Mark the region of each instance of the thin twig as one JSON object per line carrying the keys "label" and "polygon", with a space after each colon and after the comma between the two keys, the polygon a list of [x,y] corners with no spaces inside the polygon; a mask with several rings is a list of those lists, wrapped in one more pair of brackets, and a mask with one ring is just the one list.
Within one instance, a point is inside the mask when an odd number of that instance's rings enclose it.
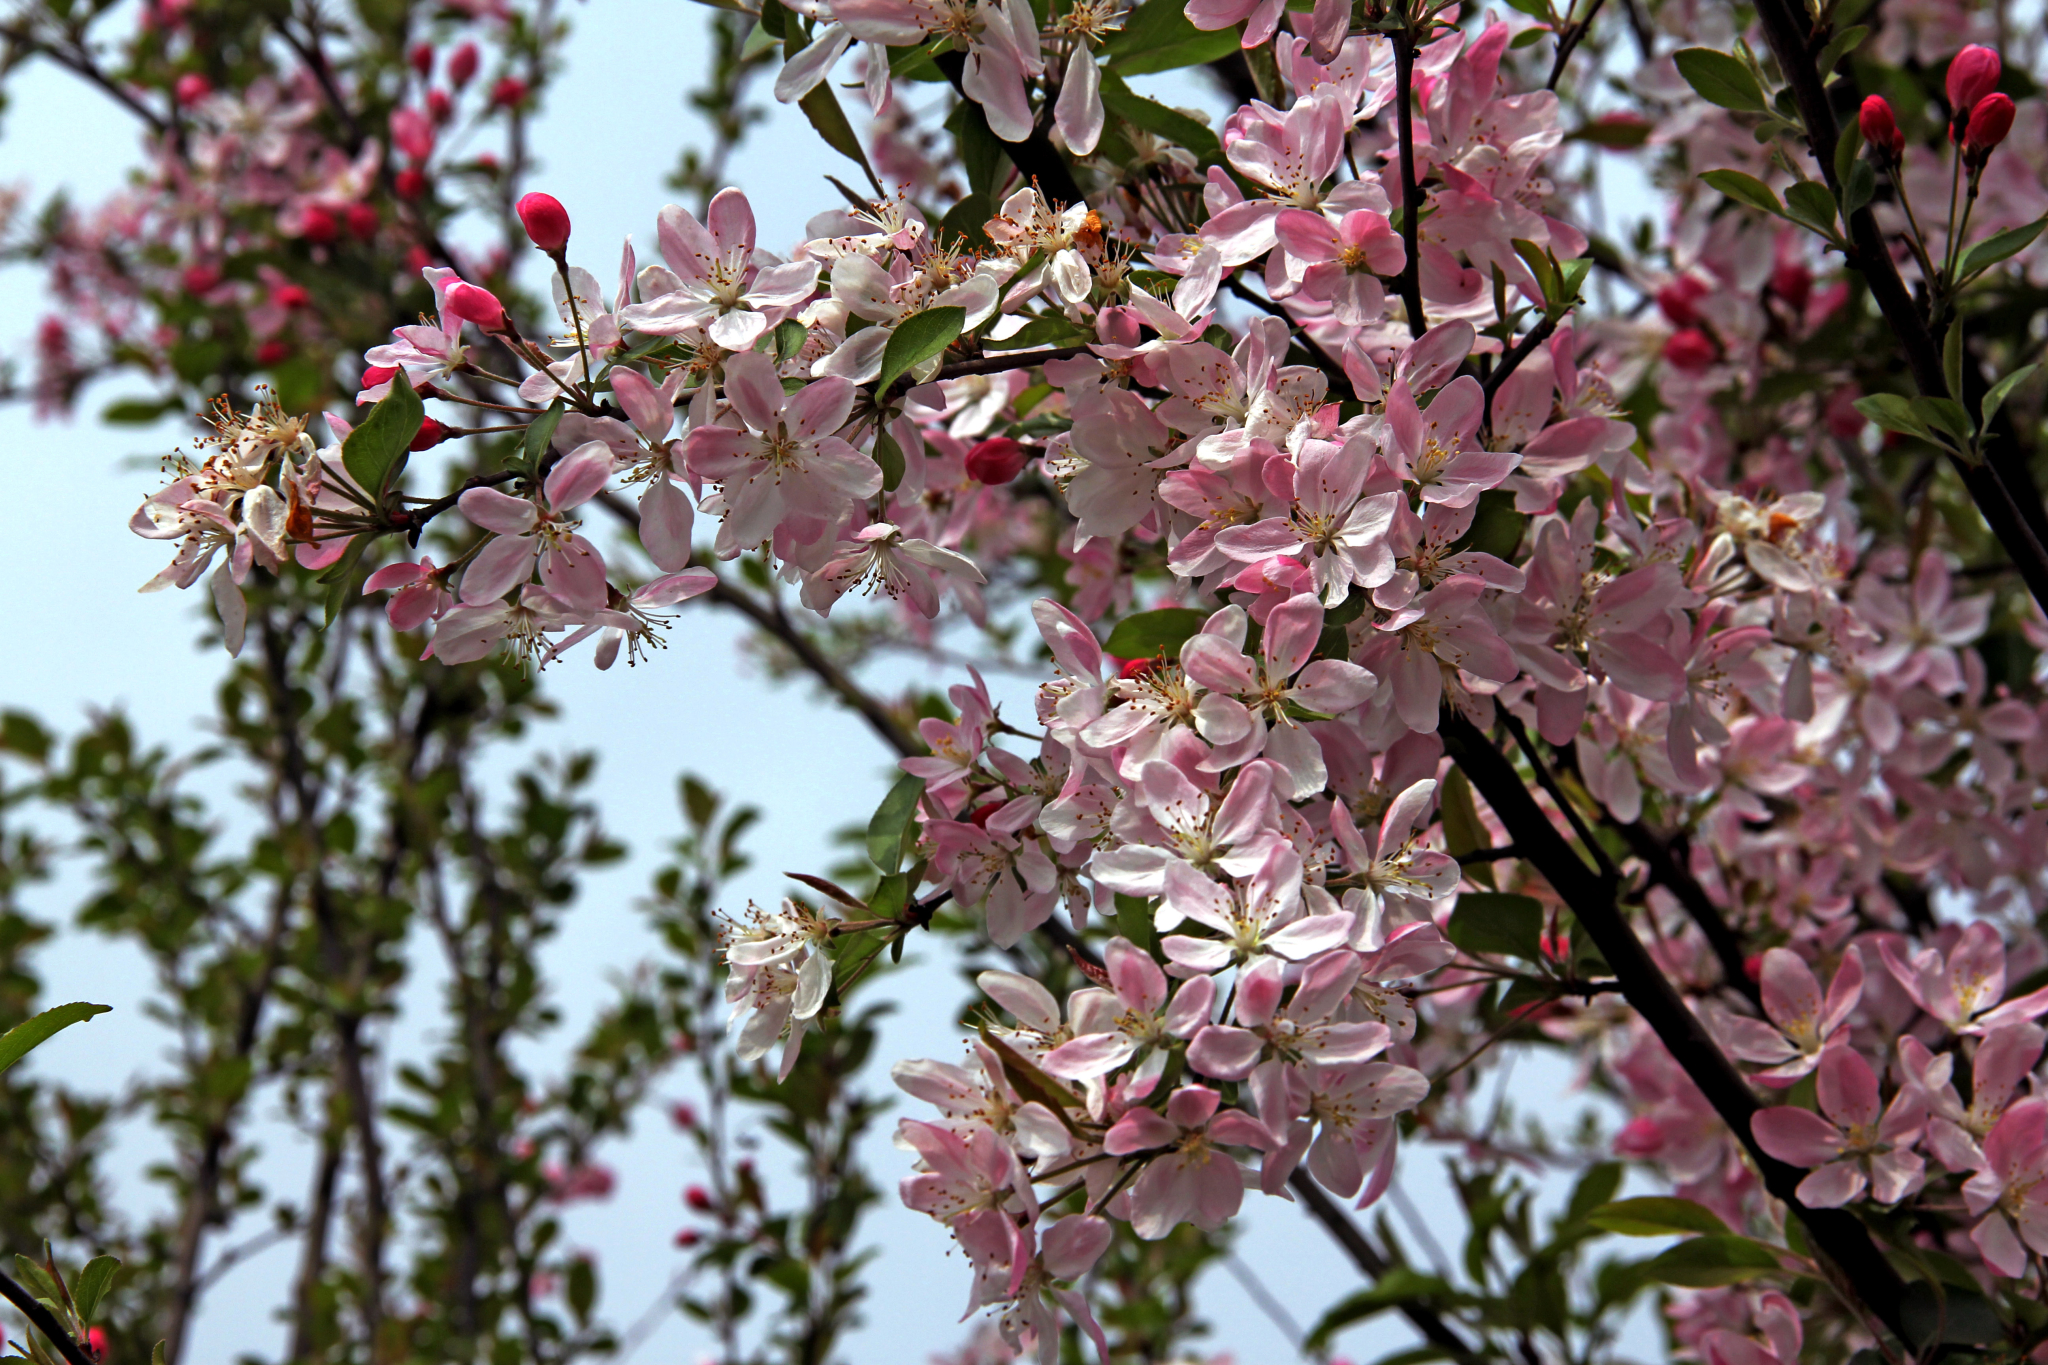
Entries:
{"label": "thin twig", "polygon": [[4,1297],[23,1313],[29,1320],[51,1343],[69,1365],[98,1365],[33,1294],[4,1273],[0,1273],[0,1297]]}

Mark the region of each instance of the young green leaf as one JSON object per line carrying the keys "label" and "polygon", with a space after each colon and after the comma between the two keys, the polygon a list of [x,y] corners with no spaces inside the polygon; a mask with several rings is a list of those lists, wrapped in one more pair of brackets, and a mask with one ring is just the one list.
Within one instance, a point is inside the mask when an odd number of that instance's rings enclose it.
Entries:
{"label": "young green leaf", "polygon": [[925,788],[925,779],[905,774],[897,780],[878,807],[867,829],[867,851],[872,862],[884,874],[895,873],[901,866],[904,839]]}
{"label": "young green leaf", "polygon": [[1678,50],[1674,55],[1674,61],[1681,75],[1698,95],[1717,106],[1738,111],[1764,113],[1767,109],[1763,93],[1754,76],[1743,62],[1731,55],[1710,49],[1697,47]]}
{"label": "young green leaf", "polygon": [[825,143],[860,166],[872,185],[879,184],[858,135],[851,126],[834,93],[830,81],[821,81],[798,101],[800,107]]}
{"label": "young green leaf", "polygon": [[1744,173],[1730,169],[1718,169],[1702,174],[1701,179],[1728,197],[1753,208],[1781,217],[1786,216],[1784,208],[1773,191],[1761,181]]}
{"label": "young green leaf", "polygon": [[1655,1196],[1620,1200],[1604,1204],[1587,1215],[1586,1221],[1596,1228],[1623,1235],[1643,1237],[1679,1234],[1725,1234],[1729,1231],[1724,1221],[1710,1210],[1693,1201],[1676,1197]]}
{"label": "young green leaf", "polygon": [[353,428],[343,443],[342,462],[351,479],[379,508],[406,464],[409,447],[424,420],[424,406],[402,371],[365,420]]}
{"label": "young green leaf", "polygon": [[1829,76],[1842,58],[1859,46],[1869,33],[1868,26],[1858,25],[1843,29],[1834,36],[1823,49],[1816,63],[1818,74],[1824,79]]}
{"label": "young green leaf", "polygon": [[536,471],[549,452],[553,436],[566,410],[565,400],[558,397],[549,406],[546,411],[528,426],[523,442],[523,452],[527,470]]}
{"label": "young green leaf", "polygon": [[1788,211],[1793,218],[1816,231],[1831,242],[1840,240],[1835,223],[1837,205],[1834,196],[1818,181],[1800,181],[1788,187],[1785,198]]}
{"label": "young green leaf", "polygon": [[43,1011],[26,1020],[0,1037],[0,1072],[5,1072],[29,1052],[63,1029],[111,1010],[111,1006],[82,1002],[74,1002]]}
{"label": "young green leaf", "polygon": [[2011,257],[2030,246],[2048,224],[2048,216],[2034,222],[2001,232],[1973,246],[1965,255],[1960,266],[1960,278],[1967,279],[1982,271]]}
{"label": "young green leaf", "polygon": [[1769,1248],[1746,1237],[1726,1235],[1705,1235],[1674,1245],[1644,1265],[1644,1273],[1653,1280],[1686,1288],[1712,1288],[1743,1282],[1782,1270],[1778,1255]]}
{"label": "young green leaf", "polygon": [[906,467],[905,458],[898,442],[886,431],[877,432],[873,456],[883,475],[883,491],[894,491],[900,484]]}
{"label": "young green leaf", "polygon": [[1467,893],[1460,896],[1446,932],[1453,944],[1474,955],[1509,956],[1531,961],[1540,959],[1544,916],[1541,904],[1531,897],[1502,893]]}
{"label": "young green leaf", "polygon": [[1178,110],[1141,96],[1132,91],[1121,77],[1112,71],[1103,73],[1099,92],[1108,115],[1187,149],[1204,162],[1213,162],[1221,157],[1221,145],[1217,134],[1205,125]]}
{"label": "young green leaf", "polygon": [[1989,427],[1994,417],[2011,393],[2041,367],[2039,361],[2024,366],[1999,380],[1984,396],[1980,409],[1985,428]]}
{"label": "young green leaf", "polygon": [[110,1256],[99,1256],[90,1260],[80,1272],[73,1287],[73,1301],[81,1320],[89,1325],[94,1321],[98,1307],[121,1264],[119,1260]]}
{"label": "young green leaf", "polygon": [[1934,434],[1915,412],[1910,401],[1901,396],[1892,394],[1874,394],[1855,400],[1854,406],[1857,411],[1884,430],[1911,435],[1931,442],[1936,439]]}
{"label": "young green leaf", "polygon": [[1867,160],[1857,159],[1850,164],[1848,174],[1843,178],[1842,201],[1843,219],[1846,224],[1849,217],[1866,207],[1874,197],[1876,188],[1876,172]]}
{"label": "young green leaf", "polygon": [[1107,653],[1123,659],[1145,659],[1161,654],[1174,658],[1183,642],[1200,630],[1207,618],[1206,613],[1190,608],[1163,608],[1131,616],[1120,622],[1111,632],[1104,646]]}
{"label": "young green leaf", "polygon": [[941,354],[960,334],[965,324],[966,314],[964,307],[947,306],[926,309],[905,319],[896,326],[885,347],[875,389],[877,395],[885,395],[899,378]]}

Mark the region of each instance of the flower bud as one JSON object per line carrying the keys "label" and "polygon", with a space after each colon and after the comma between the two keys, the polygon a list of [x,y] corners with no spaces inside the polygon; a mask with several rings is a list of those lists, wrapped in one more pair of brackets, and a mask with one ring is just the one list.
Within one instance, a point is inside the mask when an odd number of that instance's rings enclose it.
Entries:
{"label": "flower bud", "polygon": [[1952,110],[1959,114],[1967,112],[1994,90],[2001,75],[2001,62],[1997,53],[1986,47],[1974,44],[1965,47],[1952,59],[1946,77],[1946,95]]}
{"label": "flower bud", "polygon": [[1161,660],[1155,657],[1127,660],[1118,671],[1119,679],[1127,681],[1144,676],[1163,666]]}
{"label": "flower bud", "polygon": [[479,50],[474,42],[465,42],[454,51],[449,60],[447,70],[450,81],[459,91],[475,76],[480,60]]}
{"label": "flower bud", "polygon": [[685,1102],[677,1102],[671,1106],[670,1113],[671,1121],[680,1131],[690,1131],[697,1126],[697,1117],[693,1107]]}
{"label": "flower bud", "polygon": [[177,78],[174,88],[174,97],[177,104],[182,107],[190,107],[207,97],[212,91],[211,83],[205,75],[197,72],[189,72]]}
{"label": "flower bud", "polygon": [[418,452],[430,449],[450,438],[453,433],[445,424],[430,416],[423,419],[421,426],[408,447],[409,451]]}
{"label": "flower bud", "polygon": [[182,273],[181,281],[185,290],[192,295],[205,295],[219,285],[223,277],[220,267],[215,263],[208,261],[200,261],[187,266]]}
{"label": "flower bud", "polygon": [[423,79],[431,77],[435,61],[435,51],[431,44],[422,42],[413,46],[408,53],[408,61]]}
{"label": "flower bud", "polygon": [[397,172],[394,178],[394,190],[400,198],[409,201],[417,200],[426,194],[428,187],[428,179],[424,172],[414,167],[408,167]]}
{"label": "flower bud", "polygon": [[1863,101],[1859,116],[1860,128],[1865,141],[1887,159],[1896,160],[1903,152],[1905,137],[1898,127],[1891,106],[1881,95],[1870,95]]}
{"label": "flower bud", "polygon": [[1695,304],[1709,292],[1707,284],[1694,275],[1680,276],[1658,290],[1655,297],[1660,310],[1674,327],[1687,327],[1698,320]]}
{"label": "flower bud", "polygon": [[1013,438],[998,436],[981,441],[969,450],[964,460],[965,470],[969,477],[985,485],[998,485],[1010,483],[1022,472],[1030,457],[1029,449]]}
{"label": "flower bud", "polygon": [[684,1191],[684,1201],[691,1209],[701,1212],[709,1212],[713,1207],[713,1202],[709,1193],[703,1186],[691,1185]]}
{"label": "flower bud", "polygon": [[476,324],[488,331],[497,330],[503,326],[505,319],[504,307],[491,292],[468,282],[458,281],[449,286],[444,297],[443,306],[450,314]]}
{"label": "flower bud", "polygon": [[537,192],[527,194],[518,201],[516,211],[530,239],[537,248],[552,255],[563,251],[571,234],[570,217],[560,202],[552,196]]}
{"label": "flower bud", "polygon": [[333,242],[339,234],[339,225],[333,212],[325,206],[315,205],[305,208],[300,219],[300,236],[314,244],[325,244]]}
{"label": "flower bud", "polygon": [[1965,161],[1981,164],[1995,147],[2007,137],[2014,123],[2016,108],[2010,97],[1994,92],[1980,99],[1970,111],[1963,141]]}
{"label": "flower bud", "polygon": [[1769,283],[1771,289],[1797,312],[1803,312],[1811,296],[1814,279],[1810,270],[1802,262],[1788,261],[1780,264],[1773,270]]}
{"label": "flower bud", "polygon": [[357,202],[349,205],[345,211],[346,224],[350,235],[360,240],[368,240],[374,236],[380,224],[380,217],[376,208],[368,203]]}
{"label": "flower bud", "polygon": [[308,307],[311,301],[309,292],[302,286],[295,283],[285,283],[275,286],[271,293],[271,302],[274,306],[285,309]]}
{"label": "flower bud", "polygon": [[693,1229],[682,1229],[675,1235],[674,1242],[678,1248],[686,1249],[696,1246],[701,1240],[701,1234]]}
{"label": "flower bud", "polygon": [[453,106],[451,98],[446,91],[435,89],[429,92],[427,98],[427,112],[432,123],[437,126],[446,125],[453,117]]}
{"label": "flower bud", "polygon": [[494,106],[508,108],[517,107],[526,101],[529,91],[527,83],[515,76],[507,75],[493,84],[490,95],[490,103]]}
{"label": "flower bud", "polygon": [[255,350],[254,358],[258,367],[267,369],[282,363],[293,355],[290,343],[281,338],[272,338],[261,343]]}
{"label": "flower bud", "polygon": [[1682,371],[1702,371],[1718,360],[1718,353],[1710,337],[1698,328],[1685,328],[1675,333],[1667,340],[1664,350],[1664,359],[1675,368]]}

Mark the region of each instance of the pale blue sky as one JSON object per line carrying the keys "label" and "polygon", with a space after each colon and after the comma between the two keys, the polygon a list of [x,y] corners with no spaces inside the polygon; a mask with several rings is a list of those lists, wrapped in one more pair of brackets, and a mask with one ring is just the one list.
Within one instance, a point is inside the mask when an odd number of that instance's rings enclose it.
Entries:
{"label": "pale blue sky", "polygon": [[[871,811],[889,776],[888,756],[862,725],[801,686],[767,686],[741,657],[737,622],[701,609],[685,616],[666,651],[642,667],[598,674],[581,660],[550,670],[547,680],[566,717],[533,737],[536,749],[596,748],[603,760],[596,791],[608,827],[634,849],[627,865],[592,879],[547,963],[572,1032],[610,996],[609,981],[652,949],[633,905],[677,826],[673,782],[686,769],[767,814],[749,838],[757,869],[732,890],[733,904],[777,894],[781,869],[820,869],[834,860],[829,833]],[[144,385],[124,380],[90,393],[77,423],[37,424],[23,407],[0,408],[0,434],[21,507],[0,547],[0,574],[16,586],[10,664],[0,676],[0,705],[30,709],[65,729],[94,707],[124,708],[147,740],[184,748],[203,743],[221,659],[196,647],[198,595],[137,596],[134,588],[162,565],[163,549],[126,533],[125,518],[152,487],[156,461],[185,432],[97,426],[89,414]],[[704,11],[679,0],[601,0],[572,7],[567,69],[535,134],[541,169],[534,182],[566,203],[575,222],[574,259],[609,279],[625,232],[647,245],[678,148],[702,128],[679,100],[705,67]],[[696,1177],[687,1150],[656,1111],[609,1155],[622,1180],[613,1200],[569,1211],[569,1241],[599,1252],[604,1313],[621,1326],[637,1318],[682,1261],[669,1239],[684,1222],[678,1191]],[[87,202],[113,189],[136,154],[135,130],[112,105],[45,66],[16,80],[0,137],[0,182],[26,182],[37,197],[61,186]],[[959,1342],[967,1279],[941,1228],[886,1201],[866,1229],[883,1254],[869,1267],[868,1325],[845,1353],[856,1361],[910,1362]],[[165,1038],[141,1014],[150,981],[139,959],[71,935],[41,955],[50,1000],[89,998],[117,1006],[60,1058],[81,1080],[109,1085],[159,1064]],[[780,107],[732,161],[733,180],[753,196],[764,246],[793,242],[809,215],[839,202],[821,176],[849,171],[794,112]],[[1241,1254],[1304,1327],[1358,1281],[1321,1232],[1292,1208],[1251,1196]],[[282,1249],[238,1266],[206,1300],[190,1359],[207,1362],[281,1347],[282,1329],[267,1311],[284,1300],[292,1256]],[[887,1060],[957,1055],[952,1014],[962,991],[951,962],[932,961],[893,980],[898,1005],[868,1084],[885,1089]],[[1293,1360],[1297,1353],[1230,1275],[1215,1272],[1202,1287],[1219,1348],[1246,1365]],[[0,271],[0,345],[20,355],[45,302],[32,274]],[[265,1114],[261,1169],[287,1197],[301,1198],[311,1156],[290,1129]],[[1455,1227],[1435,1160],[1411,1158],[1404,1179],[1430,1223]],[[694,1360],[704,1341],[695,1328],[673,1316],[634,1358],[645,1363]],[[138,1173],[159,1152],[137,1139],[117,1154],[124,1192],[137,1204],[156,1197]],[[908,1157],[887,1142],[889,1119],[863,1153],[885,1189],[908,1170]],[[1379,1324],[1347,1335],[1342,1349],[1365,1356],[1405,1342],[1404,1329]],[[440,982],[429,952],[418,953],[410,998],[432,1010]],[[65,914],[76,880],[31,897],[45,915]],[[1146,80],[1183,104],[1202,98],[1191,86]],[[421,1041],[415,1024],[388,1040],[396,1054]],[[901,682],[912,666],[900,663],[877,681]]]}

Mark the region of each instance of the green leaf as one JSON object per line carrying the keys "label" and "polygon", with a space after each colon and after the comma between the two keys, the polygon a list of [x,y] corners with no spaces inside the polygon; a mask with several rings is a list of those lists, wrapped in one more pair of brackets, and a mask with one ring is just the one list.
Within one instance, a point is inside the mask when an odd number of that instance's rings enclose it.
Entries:
{"label": "green leaf", "polygon": [[1633,117],[1621,118],[1598,118],[1586,123],[1567,135],[1566,141],[1581,141],[1610,150],[1632,150],[1644,146],[1653,130],[1652,123]]}
{"label": "green leaf", "polygon": [[150,1365],[166,1365],[166,1342],[160,1339],[152,1348]]}
{"label": "green leaf", "polygon": [[1175,658],[1181,645],[1200,630],[1208,614],[1193,608],[1163,608],[1133,615],[1118,623],[1103,646],[1107,653],[1128,660],[1151,658],[1161,654]]}
{"label": "green leaf", "polygon": [[830,81],[821,81],[799,100],[799,106],[826,144],[859,165],[873,185],[877,181],[860,140],[848,121],[836,98]]}
{"label": "green leaf", "polygon": [[379,507],[406,464],[409,445],[419,431],[425,414],[422,402],[402,372],[363,422],[355,426],[343,443],[343,464],[351,479]]}
{"label": "green leaf", "polygon": [[1643,1273],[1653,1280],[1686,1288],[1706,1288],[1732,1285],[1782,1270],[1778,1254],[1749,1238],[1729,1235],[1704,1235],[1679,1243],[1644,1264]]}
{"label": "green leaf", "polygon": [[557,397],[545,411],[528,426],[523,443],[523,452],[527,470],[537,470],[549,452],[553,436],[566,410],[565,399]]}
{"label": "green leaf", "polygon": [[941,227],[948,238],[960,238],[970,249],[985,250],[991,246],[986,230],[986,223],[996,214],[990,197],[983,193],[970,193],[953,206],[942,218]]}
{"label": "green leaf", "polygon": [[981,105],[971,100],[962,100],[943,125],[954,134],[957,152],[968,180],[970,194],[992,202],[997,183],[1009,158],[1006,146],[991,130]]}
{"label": "green leaf", "polygon": [[1227,58],[1239,50],[1239,37],[1235,25],[1216,31],[1199,30],[1186,18],[1184,0],[1147,0],[1128,15],[1123,29],[1110,36],[1104,47],[1109,70],[1128,77],[1205,64]]}
{"label": "green leaf", "polygon": [[317,577],[316,581],[325,585],[324,615],[321,627],[323,631],[331,626],[338,617],[355,587],[354,577],[371,539],[367,534],[354,537],[340,559]]}
{"label": "green leaf", "polygon": [[1984,425],[1988,428],[2010,394],[2040,367],[2040,362],[2024,366],[1999,380],[1984,396],[1980,409]]}
{"label": "green leaf", "polygon": [[1466,534],[1455,544],[1458,552],[1469,550],[1491,554],[1504,560],[1513,560],[1531,517],[1515,510],[1513,492],[1496,489],[1481,493],[1474,519]]}
{"label": "green leaf", "polygon": [[1547,250],[1526,239],[1512,239],[1512,247],[1534,276],[1546,305],[1554,305],[1560,301],[1559,277]]}
{"label": "green leaf", "polygon": [[1566,1223],[1577,1223],[1585,1221],[1594,1213],[1607,1206],[1618,1189],[1624,1175],[1624,1167],[1619,1162],[1600,1162],[1591,1167],[1576,1185],[1568,1202],[1563,1218]]}
{"label": "green leaf", "polygon": [[1187,149],[1206,163],[1221,159],[1221,145],[1217,133],[1187,114],[1134,93],[1121,77],[1113,72],[1102,74],[1100,93],[1107,115]]}
{"label": "green leaf", "polygon": [[1851,162],[1847,176],[1843,179],[1842,204],[1844,221],[1870,203],[1874,196],[1876,188],[1876,172],[1868,161],[1859,158]]}
{"label": "green leaf", "polygon": [[1785,202],[1791,216],[1832,241],[1838,238],[1835,226],[1837,204],[1834,197],[1822,183],[1815,181],[1800,181],[1787,188]]}
{"label": "green leaf", "polygon": [[1857,25],[1843,29],[1835,35],[1823,49],[1816,63],[1818,74],[1825,80],[1842,58],[1862,43],[1869,33],[1868,26]]}
{"label": "green leaf", "polygon": [[571,1258],[568,1268],[566,1288],[567,1302],[579,1326],[587,1327],[596,1296],[596,1278],[592,1259],[586,1255]]}
{"label": "green leaf", "polygon": [[1510,956],[1532,961],[1540,959],[1544,914],[1541,904],[1531,897],[1502,893],[1483,892],[1461,894],[1448,924],[1447,937],[1462,950],[1474,954]]}
{"label": "green leaf", "polygon": [[1369,1287],[1353,1292],[1326,1311],[1303,1342],[1304,1351],[1320,1355],[1340,1331],[1390,1308],[1396,1308],[1412,1301],[1442,1300],[1456,1297],[1450,1286],[1439,1277],[1422,1274],[1404,1266],[1392,1266]]}
{"label": "green leaf", "polygon": [[1785,213],[1774,192],[1760,180],[1741,172],[1730,169],[1718,169],[1702,174],[1701,179],[1730,198],[1753,208],[1782,217]]}
{"label": "green leaf", "polygon": [[886,431],[881,431],[876,434],[873,456],[883,475],[883,488],[885,492],[894,490],[900,485],[906,466],[905,457],[898,442]]}
{"label": "green leaf", "polygon": [[906,775],[896,781],[878,807],[867,828],[867,851],[872,862],[884,875],[896,872],[901,866],[904,839],[925,788],[925,779]]}
{"label": "green leaf", "polygon": [[2015,255],[2030,246],[2048,224],[2048,216],[2040,220],[2001,232],[1973,246],[1965,255],[1960,266],[1960,276],[1966,279]]}
{"label": "green leaf", "polygon": [[0,1072],[5,1072],[29,1052],[63,1029],[111,1010],[111,1006],[82,1002],[74,1002],[49,1009],[31,1017],[0,1037]]}
{"label": "green leaf", "polygon": [[1655,1196],[1620,1200],[1605,1204],[1586,1215],[1586,1222],[1605,1231],[1638,1237],[1695,1234],[1724,1235],[1729,1231],[1725,1222],[1707,1208],[1693,1201],[1675,1197]]}
{"label": "green leaf", "polygon": [[1910,435],[1932,442],[1937,438],[1914,411],[1911,401],[1895,394],[1874,394],[1855,400],[1854,405],[1857,411],[1882,429]]}
{"label": "green leaf", "polygon": [[1115,918],[1118,932],[1125,939],[1149,952],[1153,950],[1156,931],[1154,911],[1148,899],[1116,892],[1114,899]]}
{"label": "green leaf", "polygon": [[1445,851],[1454,857],[1461,857],[1489,847],[1489,836],[1477,813],[1468,781],[1460,768],[1452,767],[1439,790],[1440,814],[1445,840]]}
{"label": "green leaf", "polygon": [[985,351],[1023,350],[1079,344],[1093,338],[1093,334],[1082,329],[1062,316],[1033,317],[1015,332],[999,340],[991,339],[982,343]]}
{"label": "green leaf", "polygon": [[1905,1339],[1918,1351],[1925,1352],[1930,1344],[1990,1346],[2002,1342],[2007,1331],[1991,1301],[1979,1293],[1954,1289],[1944,1293],[1925,1280],[1909,1284],[1899,1310]]}
{"label": "green leaf", "polygon": [[884,396],[898,379],[941,354],[961,334],[967,314],[963,306],[947,306],[926,309],[905,319],[896,326],[885,347],[874,392]]}
{"label": "green leaf", "polygon": [[773,334],[775,357],[778,365],[785,364],[799,353],[808,336],[808,330],[804,324],[794,319],[787,319],[778,325]]}
{"label": "green leaf", "polygon": [[33,717],[21,711],[0,712],[0,752],[12,752],[39,764],[46,759],[54,745],[54,737]]}
{"label": "green leaf", "polygon": [[79,1274],[73,1287],[73,1300],[81,1321],[90,1324],[94,1321],[97,1309],[121,1264],[118,1259],[108,1256],[98,1256],[89,1261]]}
{"label": "green leaf", "polygon": [[17,1277],[33,1294],[55,1308],[63,1296],[58,1286],[44,1266],[28,1256],[16,1254]]}
{"label": "green leaf", "polygon": [[185,404],[176,399],[122,399],[109,404],[102,414],[102,421],[111,424],[144,424],[153,422],[173,411],[181,409]]}
{"label": "green leaf", "polygon": [[[788,35],[787,27],[789,18],[789,11],[777,0],[763,0],[759,21],[761,29],[771,37],[780,40],[786,39]],[[792,55],[796,49],[791,49]]]}
{"label": "green leaf", "polygon": [[1838,182],[1846,186],[1849,182],[1853,166],[1859,162],[1863,141],[1859,122],[1851,118],[1841,129],[1836,148],[1834,161],[1835,177]]}
{"label": "green leaf", "polygon": [[1717,106],[1738,111],[1763,113],[1768,112],[1763,93],[1754,76],[1744,63],[1734,56],[1710,49],[1694,47],[1680,50],[1672,56],[1681,75],[1698,95]]}
{"label": "green leaf", "polygon": [[1949,435],[1959,447],[1967,448],[1975,433],[1968,414],[1959,402],[1951,398],[1923,397],[1912,400],[1912,410],[1921,421],[1938,432]]}

